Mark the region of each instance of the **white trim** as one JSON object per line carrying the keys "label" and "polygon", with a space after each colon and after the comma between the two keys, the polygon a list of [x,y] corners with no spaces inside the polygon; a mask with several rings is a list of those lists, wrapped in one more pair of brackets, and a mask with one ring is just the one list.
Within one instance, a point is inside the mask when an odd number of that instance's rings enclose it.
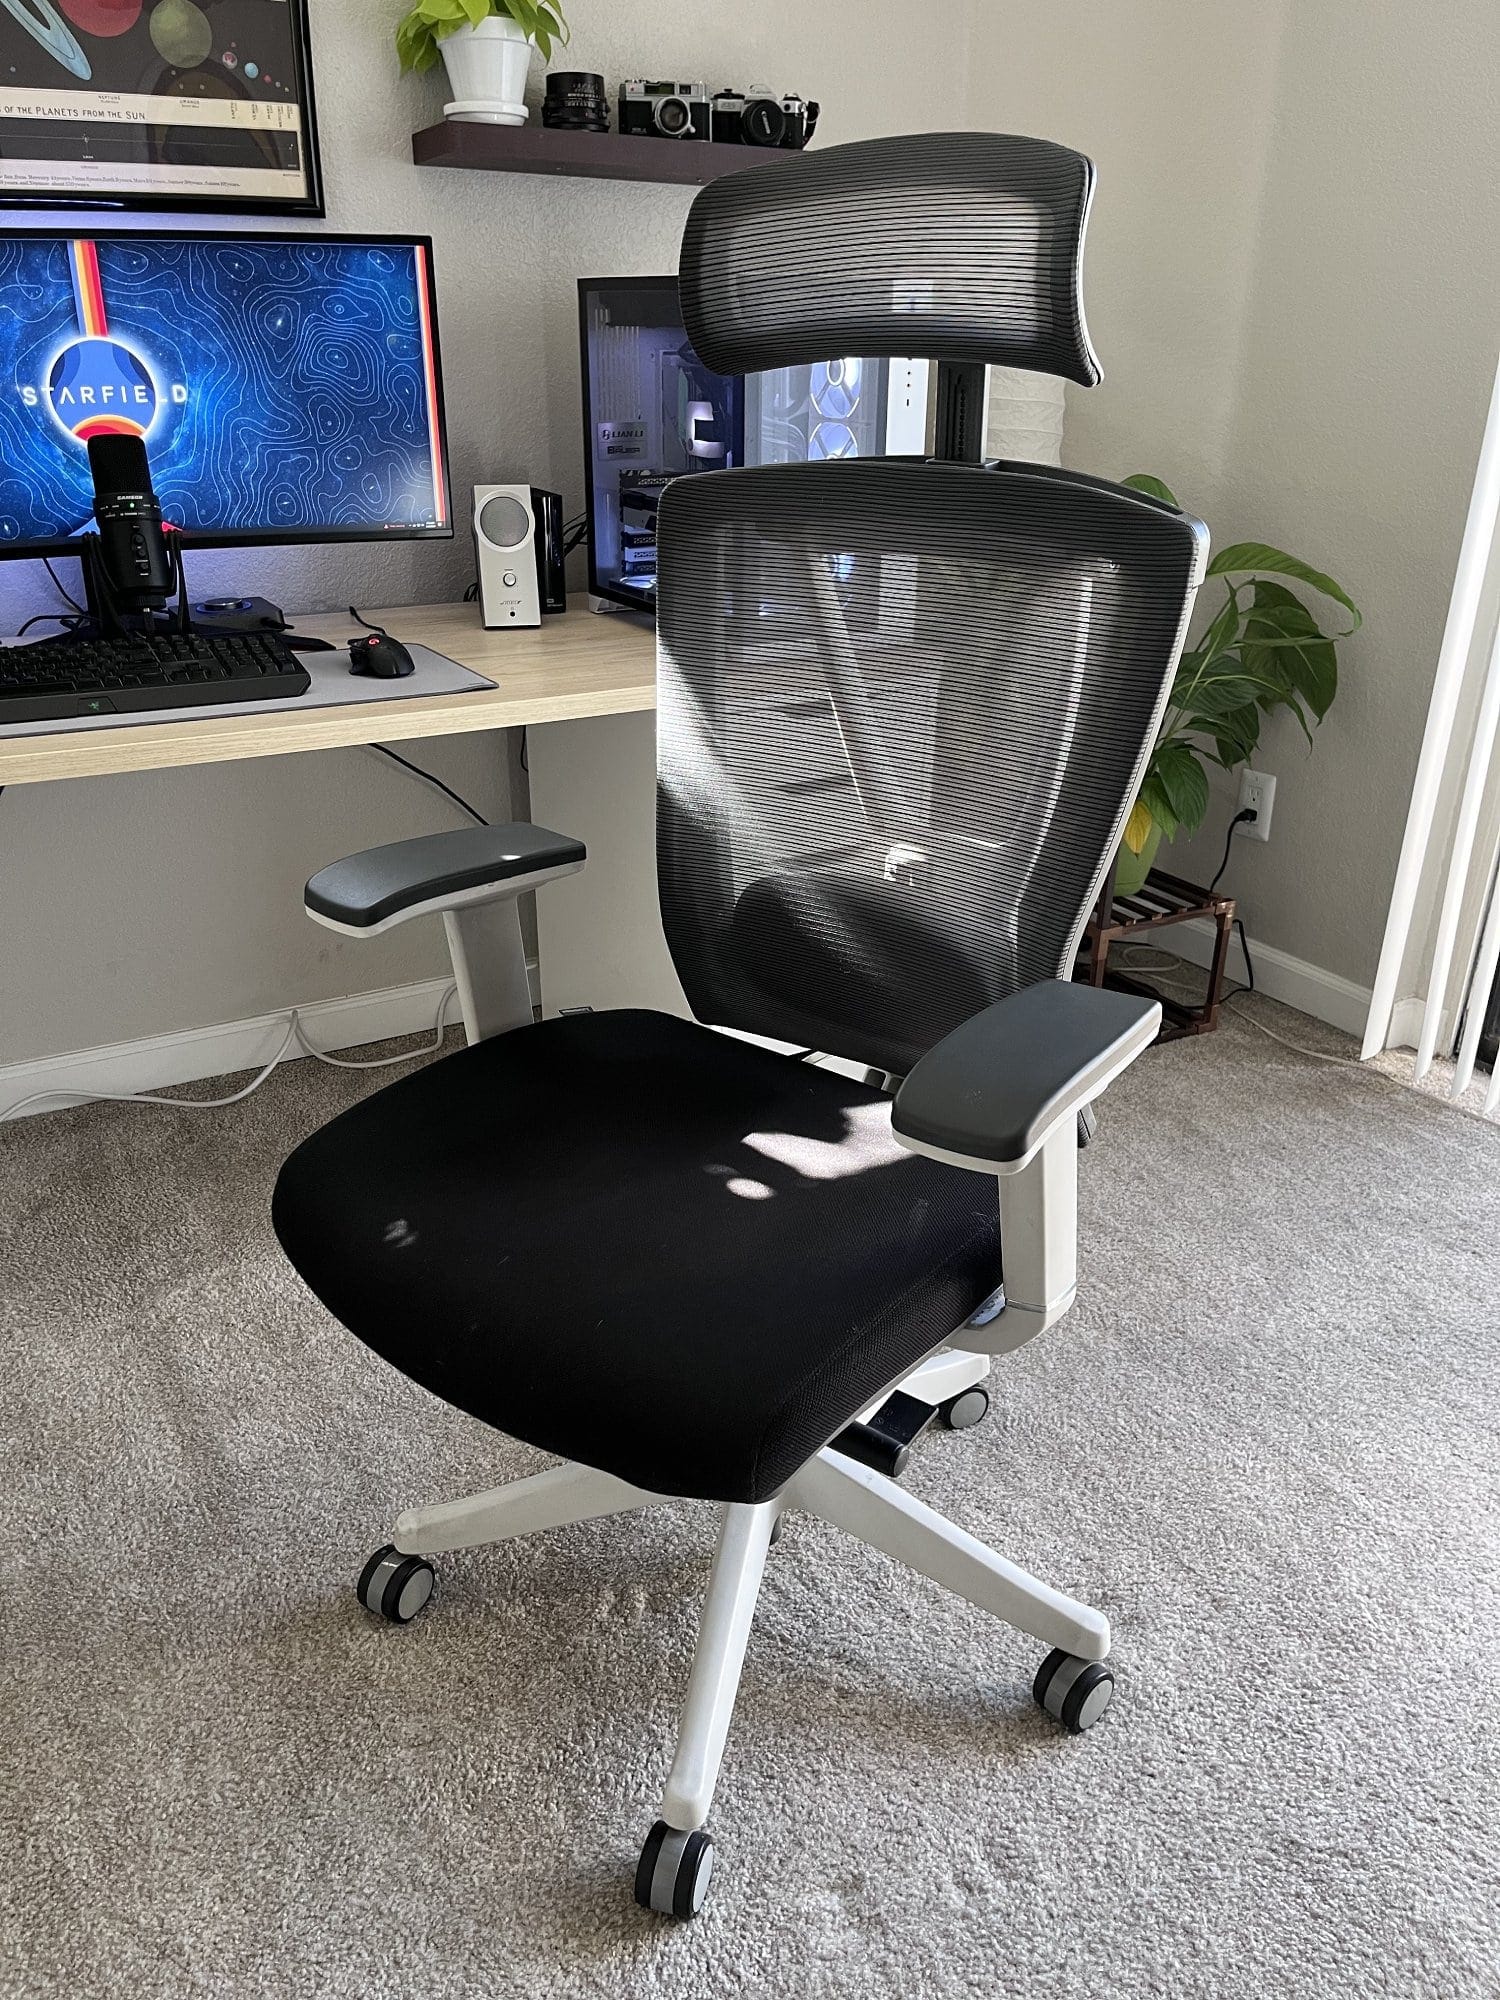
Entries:
{"label": "white trim", "polygon": [[[5,1107],[39,1093],[59,1094],[59,1103],[32,1106],[22,1118],[62,1107],[65,1096],[81,1091],[123,1093],[151,1091],[256,1068],[270,1060],[285,1033],[290,1007],[275,1013],[0,1066],[0,1123],[8,1116]],[[317,1046],[331,1052],[391,1038],[431,1032],[440,995],[453,983],[449,975],[433,979],[297,1006],[302,1023]],[[458,1019],[456,997],[447,1011],[450,1022]],[[295,1043],[284,1060],[301,1059]],[[536,992],[535,965],[527,967]]]}
{"label": "white trim", "polygon": [[1419,996],[1398,1000],[1393,1008],[1384,1046],[1389,1049],[1409,1048],[1415,1050],[1420,1032],[1425,1004]]}
{"label": "white trim", "polygon": [[[1257,991],[1355,1036],[1363,1033],[1371,1003],[1370,989],[1252,938],[1250,942]],[[1147,937],[1123,939],[1121,948],[1127,956],[1131,947],[1149,944],[1151,948],[1174,953],[1205,968],[1211,963],[1216,928],[1208,919],[1195,919]],[[1237,933],[1228,961],[1228,978],[1242,981],[1244,969]]]}
{"label": "white trim", "polygon": [[1456,718],[1469,668],[1500,509],[1500,374],[1497,370],[1430,703],[1376,979],[1364,1031],[1362,1054],[1367,1059],[1389,1043],[1388,1029],[1417,908],[1421,882],[1440,802],[1458,783],[1447,778],[1447,766]]}

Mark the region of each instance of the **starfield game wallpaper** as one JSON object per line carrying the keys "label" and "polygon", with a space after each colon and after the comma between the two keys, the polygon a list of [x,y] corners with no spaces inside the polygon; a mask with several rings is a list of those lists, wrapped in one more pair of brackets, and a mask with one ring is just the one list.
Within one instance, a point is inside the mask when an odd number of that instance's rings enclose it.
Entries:
{"label": "starfield game wallpaper", "polygon": [[105,431],[143,438],[166,520],[190,537],[205,540],[445,531],[449,523],[429,257],[424,243],[346,241],[332,237],[259,238],[205,233],[202,237],[0,237],[0,549],[55,548],[91,525],[93,502],[87,440]]}

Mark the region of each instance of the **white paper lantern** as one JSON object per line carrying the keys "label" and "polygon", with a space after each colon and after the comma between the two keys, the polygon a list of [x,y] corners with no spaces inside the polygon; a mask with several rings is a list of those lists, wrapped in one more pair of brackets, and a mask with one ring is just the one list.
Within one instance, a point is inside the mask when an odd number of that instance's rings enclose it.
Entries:
{"label": "white paper lantern", "polygon": [[1062,378],[997,366],[989,368],[985,458],[1018,460],[1053,465],[1060,465],[1065,413],[1065,385]]}

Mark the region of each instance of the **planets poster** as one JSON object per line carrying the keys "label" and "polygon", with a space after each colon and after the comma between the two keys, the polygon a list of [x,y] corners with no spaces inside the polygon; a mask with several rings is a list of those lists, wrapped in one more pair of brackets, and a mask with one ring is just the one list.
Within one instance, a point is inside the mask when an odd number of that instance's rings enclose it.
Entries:
{"label": "planets poster", "polygon": [[322,213],[307,20],[308,0],[0,0],[0,204],[86,202],[93,205]]}

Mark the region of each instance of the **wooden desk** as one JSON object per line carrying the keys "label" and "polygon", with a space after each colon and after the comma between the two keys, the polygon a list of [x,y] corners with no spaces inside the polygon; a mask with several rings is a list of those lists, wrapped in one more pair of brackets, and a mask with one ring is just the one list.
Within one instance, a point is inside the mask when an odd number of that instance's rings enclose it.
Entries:
{"label": "wooden desk", "polygon": [[[183,715],[104,728],[0,739],[0,785],[6,786],[284,755],[361,744],[650,712],[655,707],[655,637],[650,627],[629,617],[600,616],[579,608],[546,620],[539,630],[486,632],[472,603],[382,609],[366,614],[397,636],[425,645],[498,682],[495,690],[261,713],[248,703],[241,714],[195,720]],[[338,643],[359,630],[341,613],[295,618],[295,630]]]}
{"label": "wooden desk", "polygon": [[[538,899],[538,942],[543,1005],[550,1014],[563,1007],[635,1005],[688,1012],[662,933],[655,880],[655,634],[649,625],[628,616],[595,615],[579,606],[533,630],[487,632],[473,603],[385,608],[366,614],[401,639],[423,644],[496,681],[494,690],[258,713],[251,704],[232,716],[132,723],[100,729],[0,738],[0,787],[271,757],[466,732],[528,728],[532,820],[585,841],[589,867]],[[294,617],[295,630],[340,644],[359,629],[341,613]]]}

